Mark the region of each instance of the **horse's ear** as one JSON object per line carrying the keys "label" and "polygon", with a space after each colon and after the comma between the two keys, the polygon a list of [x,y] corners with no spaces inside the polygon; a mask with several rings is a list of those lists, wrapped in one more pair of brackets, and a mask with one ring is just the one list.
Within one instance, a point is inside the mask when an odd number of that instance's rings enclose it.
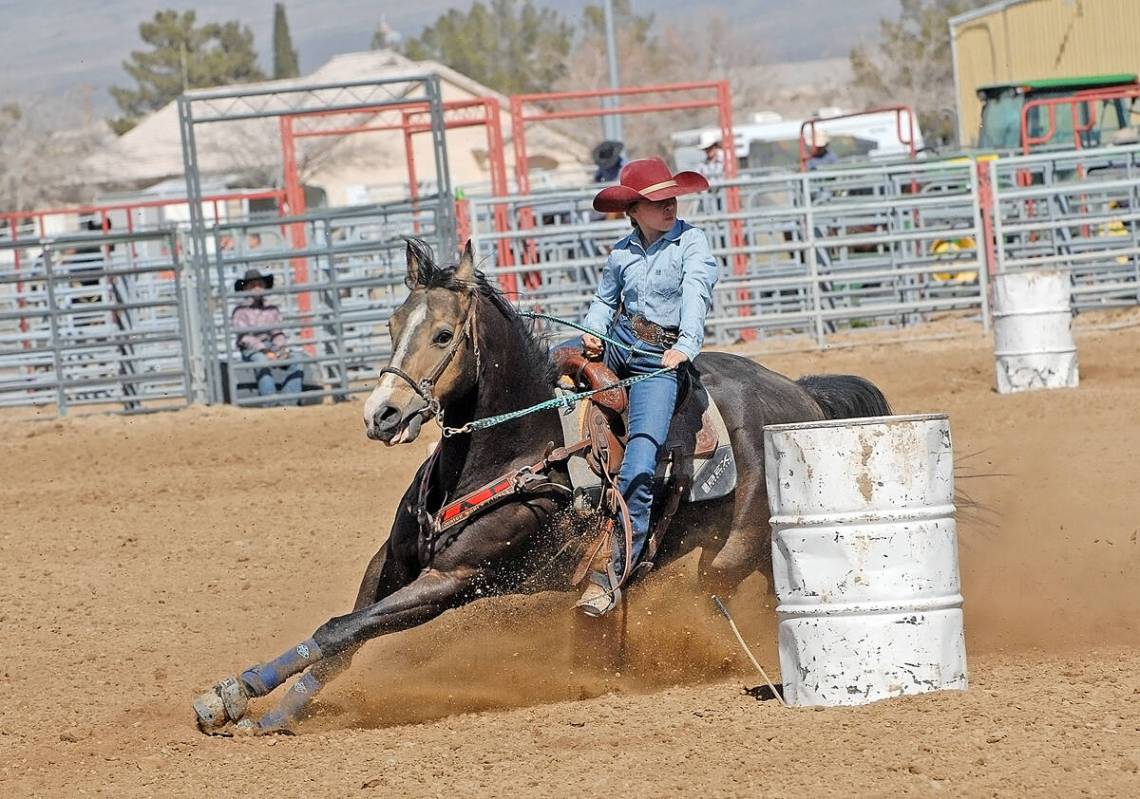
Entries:
{"label": "horse's ear", "polygon": [[470,284],[475,282],[475,268],[473,247],[470,239],[468,239],[456,269],[455,274],[456,279],[465,284]]}
{"label": "horse's ear", "polygon": [[412,240],[408,239],[406,243],[407,275],[406,282],[409,287],[414,287],[422,284],[420,277],[423,269],[422,254],[414,244]]}

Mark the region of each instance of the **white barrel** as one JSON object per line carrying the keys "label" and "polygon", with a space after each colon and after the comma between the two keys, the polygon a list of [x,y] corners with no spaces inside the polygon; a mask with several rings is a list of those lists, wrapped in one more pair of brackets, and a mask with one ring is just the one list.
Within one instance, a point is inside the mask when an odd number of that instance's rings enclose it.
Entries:
{"label": "white barrel", "polygon": [[997,391],[1004,394],[1036,389],[1076,387],[1079,381],[1077,352],[1072,332],[1071,291],[1069,276],[1064,273],[1037,270],[1002,274],[994,278],[994,341]]}
{"label": "white barrel", "polygon": [[967,681],[955,521],[952,444],[946,415],[887,417],[768,426],[764,430],[766,480],[771,512],[774,585],[778,600],[779,657],[786,701],[792,705],[856,705],[891,697],[947,689],[966,689]]}

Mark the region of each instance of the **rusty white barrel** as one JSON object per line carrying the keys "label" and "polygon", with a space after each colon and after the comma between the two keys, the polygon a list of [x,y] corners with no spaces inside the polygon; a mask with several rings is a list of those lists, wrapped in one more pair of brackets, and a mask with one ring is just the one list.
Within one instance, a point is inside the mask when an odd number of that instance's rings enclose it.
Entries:
{"label": "rusty white barrel", "polygon": [[1064,273],[1034,270],[1001,274],[994,279],[994,344],[996,367],[996,384],[998,392],[1004,394],[1036,389],[1076,387],[1079,380],[1077,351],[1072,333],[1071,292],[1069,276]]}
{"label": "rusty white barrel", "polygon": [[771,512],[774,585],[778,600],[779,655],[785,698],[790,705],[856,705],[896,696],[946,689],[966,689],[967,681],[955,519],[952,444],[946,415],[919,415],[766,426],[764,434],[766,479]]}

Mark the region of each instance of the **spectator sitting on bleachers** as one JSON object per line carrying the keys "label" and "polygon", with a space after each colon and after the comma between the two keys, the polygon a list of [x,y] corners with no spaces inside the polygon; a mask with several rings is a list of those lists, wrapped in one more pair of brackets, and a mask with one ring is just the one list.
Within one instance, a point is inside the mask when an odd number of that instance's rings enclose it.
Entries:
{"label": "spectator sitting on bleachers", "polygon": [[[280,382],[280,394],[297,395],[302,391],[303,369],[299,364],[275,365],[274,362],[287,358],[289,353],[286,335],[280,328],[282,318],[279,307],[265,302],[265,292],[273,287],[274,275],[263,275],[256,269],[249,269],[242,278],[235,281],[235,291],[251,295],[235,308],[232,315],[232,325],[237,334],[237,344],[243,361],[253,364],[259,395],[265,398],[277,394]],[[283,404],[299,404],[299,397],[292,397]]]}

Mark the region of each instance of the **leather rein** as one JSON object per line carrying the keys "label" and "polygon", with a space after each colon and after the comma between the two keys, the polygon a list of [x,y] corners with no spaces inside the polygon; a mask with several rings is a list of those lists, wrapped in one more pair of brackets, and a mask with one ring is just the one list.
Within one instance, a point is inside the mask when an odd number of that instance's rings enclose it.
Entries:
{"label": "leather rein", "polygon": [[[501,475],[482,487],[442,507],[433,515],[427,509],[433,474],[442,447],[437,447],[423,468],[415,507],[410,509],[414,514],[420,529],[419,548],[422,564],[430,563],[433,557],[454,542],[461,529],[443,539],[443,534],[490,507],[516,495],[542,493],[552,489],[570,492],[565,486],[550,481],[548,471],[551,465],[566,460],[586,447],[588,442],[584,441],[573,447],[549,448],[545,456],[538,462]],[[462,326],[439,361],[427,375],[418,381],[398,367],[386,366],[379,371],[378,380],[390,373],[405,382],[426,404],[417,414],[424,421],[434,418],[447,435],[441,403],[434,393],[435,385],[466,341],[471,341],[478,374],[481,366],[478,342],[477,319],[478,294],[471,291],[469,309]]]}
{"label": "leather rein", "polygon": [[[594,444],[588,437],[572,445],[560,447],[549,444],[544,457],[537,462],[502,474],[476,490],[443,505],[433,514],[428,509],[432,481],[442,446],[437,447],[423,466],[415,507],[409,507],[419,526],[418,549],[421,564],[426,567],[437,555],[456,541],[463,530],[461,526],[471,518],[512,497],[560,491],[573,495],[573,490],[550,479],[549,471],[552,466],[585,454]],[[392,374],[407,383],[426,404],[418,413],[422,422],[434,417],[447,437],[464,429],[452,430],[444,425],[442,407],[434,392],[435,384],[466,341],[471,341],[476,359],[476,371],[480,372],[480,353],[478,345],[477,316],[478,294],[472,291],[469,310],[460,331],[431,372],[419,382],[397,367],[388,366],[381,369],[378,375]],[[625,567],[620,579],[622,583],[632,574],[633,566],[631,559],[632,535],[629,511],[612,475],[603,470],[622,523],[625,541]],[[627,399],[621,389],[627,380],[591,390],[602,404],[620,413]],[[576,369],[578,380],[590,372],[590,365],[584,363]],[[583,560],[580,572],[588,563],[588,558]],[[599,381],[591,374],[591,383]]]}

